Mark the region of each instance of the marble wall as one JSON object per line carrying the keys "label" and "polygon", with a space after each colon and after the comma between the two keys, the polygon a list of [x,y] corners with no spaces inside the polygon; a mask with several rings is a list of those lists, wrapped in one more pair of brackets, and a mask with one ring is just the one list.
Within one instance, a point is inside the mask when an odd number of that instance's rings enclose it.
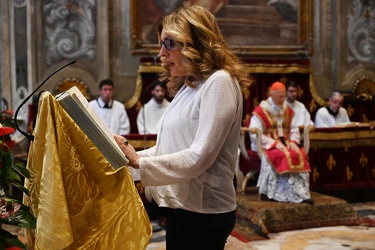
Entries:
{"label": "marble wall", "polygon": [[[72,59],[76,59],[77,63],[59,72],[46,83],[40,90],[53,90],[59,82],[63,81],[67,77],[77,77],[88,85],[93,97],[99,93],[97,83],[104,78],[112,78],[116,85],[116,98],[124,102],[130,99],[134,92],[139,58],[142,54],[132,55],[131,50],[131,43],[132,39],[130,13],[131,9],[131,0],[69,0],[65,1],[53,0],[7,0],[0,2],[1,21],[0,30],[0,46],[1,50],[0,75],[1,84],[0,95],[5,97],[13,109],[52,72]],[[375,0],[353,0],[349,1],[323,0],[312,0],[314,7],[314,28],[312,61],[314,80],[318,93],[322,98],[326,98],[332,90],[351,91],[356,81],[361,77],[375,78],[375,49],[374,34]]]}
{"label": "marble wall", "polygon": [[375,28],[375,1],[371,0],[356,0],[346,1],[324,0],[314,0],[314,53],[312,59],[315,84],[319,94],[323,97],[328,97],[331,91],[336,90],[347,92],[351,92],[357,80],[363,77],[367,77],[371,79],[375,79],[375,44],[374,40]]}

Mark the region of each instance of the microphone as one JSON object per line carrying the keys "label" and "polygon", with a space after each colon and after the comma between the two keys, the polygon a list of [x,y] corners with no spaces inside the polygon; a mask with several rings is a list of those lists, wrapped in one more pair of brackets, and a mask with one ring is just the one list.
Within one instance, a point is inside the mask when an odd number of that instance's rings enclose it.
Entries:
{"label": "microphone", "polygon": [[145,88],[144,89],[142,92],[144,94],[156,85],[159,81],[157,78],[156,80],[155,80]]}
{"label": "microphone", "polygon": [[76,61],[74,58],[73,60],[56,70],[45,79],[29,96],[27,96],[25,100],[20,104],[15,113],[14,119],[14,123],[17,130],[23,135],[27,138],[32,141],[34,141],[34,136],[26,132],[21,130],[18,125],[17,119],[18,113],[22,106],[35,94],[37,90],[41,87],[54,75],[66,67],[77,62]]}

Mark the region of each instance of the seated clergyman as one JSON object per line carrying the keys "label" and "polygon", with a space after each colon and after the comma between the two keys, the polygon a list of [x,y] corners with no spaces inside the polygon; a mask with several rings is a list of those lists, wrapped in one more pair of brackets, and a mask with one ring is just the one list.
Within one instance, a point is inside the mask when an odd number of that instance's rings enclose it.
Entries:
{"label": "seated clergyman", "polygon": [[[309,185],[309,176],[310,168],[305,151],[297,146],[300,140],[300,135],[298,126],[294,123],[294,112],[289,106],[284,103],[286,96],[286,89],[284,84],[280,82],[275,82],[270,89],[270,97],[266,100],[262,101],[259,106],[254,109],[249,128],[256,128],[262,132],[262,145],[263,153],[261,159],[261,169],[257,185],[261,198],[274,200],[282,202],[287,202],[298,203],[302,202],[313,203],[310,196]],[[256,150],[256,135],[250,134],[252,150]]]}
{"label": "seated clergyman", "polygon": [[316,128],[320,128],[335,127],[335,125],[340,124],[349,123],[350,121],[349,117],[347,112],[342,106],[344,99],[343,95],[339,92],[333,92],[330,97],[329,100],[329,105],[325,107],[322,107],[317,111],[315,119],[315,126]]}

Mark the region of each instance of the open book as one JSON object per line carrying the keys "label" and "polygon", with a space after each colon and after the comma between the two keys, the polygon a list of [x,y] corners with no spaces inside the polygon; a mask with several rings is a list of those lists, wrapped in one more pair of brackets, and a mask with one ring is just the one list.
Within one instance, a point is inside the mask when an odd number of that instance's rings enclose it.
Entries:
{"label": "open book", "polygon": [[114,139],[113,133],[109,129],[108,127],[101,119],[89,104],[87,100],[76,86],[75,86],[55,97],[64,109],[99,150],[102,154],[115,169],[117,169],[128,164],[128,160],[125,156],[121,149]]}

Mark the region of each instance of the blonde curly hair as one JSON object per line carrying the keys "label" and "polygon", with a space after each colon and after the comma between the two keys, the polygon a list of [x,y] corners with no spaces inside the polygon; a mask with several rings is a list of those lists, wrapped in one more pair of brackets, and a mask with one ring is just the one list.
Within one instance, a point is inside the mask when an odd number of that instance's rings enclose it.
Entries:
{"label": "blonde curly hair", "polygon": [[160,43],[162,30],[174,39],[175,43],[179,46],[184,57],[183,62],[188,76],[180,76],[176,77],[171,75],[168,66],[165,62],[166,58],[161,56],[161,65],[167,70],[159,76],[163,80],[168,80],[168,84],[169,94],[174,96],[184,83],[193,88],[206,79],[217,70],[222,69],[226,70],[230,75],[236,78],[243,92],[246,93],[253,81],[243,64],[238,57],[231,52],[226,43],[218,25],[215,16],[201,6],[192,6],[188,7],[181,7],[165,17],[158,28],[158,38]]}

